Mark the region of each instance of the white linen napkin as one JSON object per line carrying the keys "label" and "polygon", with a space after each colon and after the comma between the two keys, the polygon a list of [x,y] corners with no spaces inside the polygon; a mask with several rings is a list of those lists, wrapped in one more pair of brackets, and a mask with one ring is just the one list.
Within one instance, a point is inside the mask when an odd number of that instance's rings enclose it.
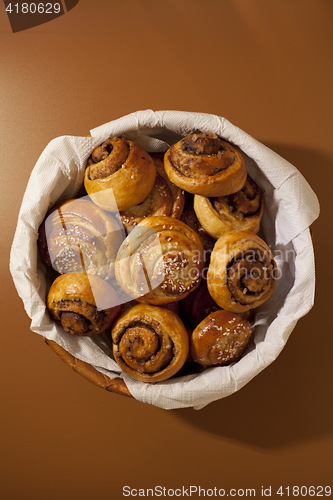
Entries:
{"label": "white linen napkin", "polygon": [[[319,214],[319,204],[316,196],[307,182],[297,169],[287,161],[222,117],[201,113],[146,110],[135,112],[91,130],[91,137],[76,137],[64,136],[52,140],[42,153],[31,174],[22,203],[11,251],[10,268],[17,291],[31,320],[31,330],[56,342],[77,358],[89,363],[111,378],[122,377],[131,393],[138,400],[167,409],[190,407],[199,409],[213,401],[228,396],[242,387],[278,357],[298,320],[312,308],[314,298],[315,276],[313,250],[309,227]],[[37,244],[38,229],[48,209],[61,199],[75,197],[82,184],[86,162],[93,149],[110,136],[122,135],[134,140],[149,152],[164,151],[181,137],[195,131],[213,132],[237,145],[247,156],[247,165],[249,173],[265,192],[266,207],[261,228],[275,256],[281,277],[271,298],[257,310],[253,345],[239,361],[229,366],[211,368],[196,374],[173,378],[164,382],[151,384],[136,381],[121,372],[120,368],[109,355],[106,345],[91,338],[71,336],[65,333],[60,326],[51,320],[44,304],[49,284],[45,268],[38,255]]]}

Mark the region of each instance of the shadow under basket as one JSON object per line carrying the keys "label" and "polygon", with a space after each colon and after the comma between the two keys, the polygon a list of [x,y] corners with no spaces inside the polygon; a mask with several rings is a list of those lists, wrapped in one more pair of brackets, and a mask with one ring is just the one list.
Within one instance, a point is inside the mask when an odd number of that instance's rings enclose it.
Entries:
{"label": "shadow under basket", "polygon": [[101,373],[89,364],[76,358],[55,342],[47,339],[45,339],[46,344],[60,357],[63,362],[64,362],[77,373],[81,375],[99,387],[108,391],[129,397],[133,397],[130,393],[124,381],[119,377],[112,379]]}

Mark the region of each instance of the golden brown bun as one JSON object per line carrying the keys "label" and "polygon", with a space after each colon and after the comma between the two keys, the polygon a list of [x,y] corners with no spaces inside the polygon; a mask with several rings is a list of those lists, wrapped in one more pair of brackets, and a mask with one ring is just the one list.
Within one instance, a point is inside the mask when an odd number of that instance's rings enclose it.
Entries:
{"label": "golden brown bun", "polygon": [[242,230],[257,233],[260,227],[260,223],[264,208],[264,202],[262,192],[254,181],[248,176],[245,184],[241,190],[233,194],[221,197],[213,198],[209,198],[198,195],[194,196],[194,209],[200,223],[209,235],[217,239],[224,233],[235,230]]}
{"label": "golden brown bun", "polygon": [[88,275],[84,273],[68,273],[60,276],[53,282],[49,291],[47,299],[47,307],[52,317],[60,322],[65,331],[71,334],[83,336],[96,334],[101,332],[110,327],[115,318],[120,311],[120,306],[109,307],[111,303],[117,304],[117,297],[112,287],[105,281],[94,275]]}
{"label": "golden brown bun", "polygon": [[85,171],[84,184],[87,192],[95,203],[102,208],[110,211],[125,210],[132,206],[142,202],[148,195],[152,189],[155,181],[156,173],[156,169],[153,161],[151,157],[133,141],[129,141],[119,138],[110,138],[97,148],[93,152],[88,161],[88,165]]}
{"label": "golden brown bun", "polygon": [[[167,309],[171,311],[177,315],[179,315],[179,302],[169,302],[171,303],[161,304],[159,306]],[[139,304],[140,303],[135,300],[131,300],[131,301],[121,304],[121,313],[122,313],[135,306]]]}
{"label": "golden brown bun", "polygon": [[113,352],[116,361],[122,369],[134,379],[145,382],[160,382],[169,378],[178,372],[185,362],[189,349],[189,343],[188,334],[183,324],[176,314],[164,308],[140,304],[126,311],[115,323],[112,328]]}
{"label": "golden brown bun", "polygon": [[117,255],[115,267],[116,279],[125,292],[130,296],[140,302],[158,305],[180,300],[184,297],[199,284],[204,263],[204,253],[202,244],[198,235],[182,222],[174,218],[161,216],[159,217],[150,217],[143,220],[135,227],[122,244]]}
{"label": "golden brown bun", "polygon": [[171,214],[167,214],[173,217],[179,219],[183,211],[185,202],[185,195],[184,191],[177,186],[171,182],[166,173],[164,166],[164,153],[152,153],[150,154],[153,159],[156,169],[158,175],[163,178],[163,179],[167,184],[172,193],[173,203]]}
{"label": "golden brown bun", "polygon": [[215,301],[225,310],[240,313],[258,307],[268,299],[274,291],[276,283],[276,264],[270,249],[266,243],[255,234],[243,231],[233,231],[225,234],[218,239],[213,250],[207,276],[208,290]]}
{"label": "golden brown bun", "polygon": [[110,278],[114,271],[114,262],[119,247],[124,237],[124,233],[119,222],[116,218],[102,210],[89,200],[81,199],[73,199],[58,204],[47,214],[39,229],[38,245],[40,253],[45,263],[61,274],[71,272],[86,272],[98,275],[103,278]]}
{"label": "golden brown bun", "polygon": [[147,217],[154,216],[171,216],[174,211],[174,201],[171,189],[165,180],[157,173],[154,186],[152,190],[143,202],[128,209],[120,212],[120,217],[123,224],[126,228],[128,232],[142,220]]}
{"label": "golden brown bun", "polygon": [[211,133],[198,133],[189,135],[170,147],[164,157],[164,162],[165,170],[170,180],[179,187],[191,193],[206,196],[224,196],[240,190],[244,185],[246,178],[246,167],[244,159],[241,153],[232,145],[228,142]]}
{"label": "golden brown bun", "polygon": [[193,360],[203,366],[212,366],[225,365],[238,360],[251,339],[251,328],[249,322],[234,314],[226,311],[219,310],[212,313],[203,320],[193,331],[190,342],[190,350]]}

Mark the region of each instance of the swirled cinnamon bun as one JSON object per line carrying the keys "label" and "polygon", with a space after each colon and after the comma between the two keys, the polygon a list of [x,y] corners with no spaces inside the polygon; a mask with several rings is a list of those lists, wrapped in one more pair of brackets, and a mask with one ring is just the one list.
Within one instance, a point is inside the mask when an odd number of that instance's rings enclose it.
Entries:
{"label": "swirled cinnamon bun", "polygon": [[248,176],[245,184],[241,190],[233,194],[225,196],[210,198],[198,195],[194,196],[194,209],[200,223],[210,236],[217,239],[224,233],[234,230],[243,230],[255,233],[259,232],[260,223],[264,208],[264,202],[262,192],[255,182]]}
{"label": "swirled cinnamon bun", "polygon": [[200,281],[204,263],[203,247],[198,235],[182,222],[171,217],[162,216],[143,219],[132,231],[123,242],[118,252],[115,267],[116,279],[125,292],[138,301],[157,305],[177,301],[183,298],[196,288]]}
{"label": "swirled cinnamon bun", "polygon": [[120,316],[113,326],[111,334],[113,342],[113,352],[115,360],[123,370],[134,379],[145,382],[159,382],[167,379],[176,374],[186,361],[189,349],[189,341],[188,334],[183,324],[176,314],[164,308],[140,304],[128,310]]}
{"label": "swirled cinnamon bun", "polygon": [[179,219],[183,211],[185,202],[185,195],[184,191],[177,186],[171,182],[166,173],[164,166],[164,153],[149,153],[153,159],[156,169],[158,175],[163,178],[163,179],[167,184],[172,194],[173,202],[171,213],[169,215],[172,217]]}
{"label": "swirled cinnamon bun", "polygon": [[206,196],[224,196],[240,190],[244,185],[246,178],[246,167],[244,159],[241,153],[231,144],[212,133],[196,133],[187,136],[169,148],[164,157],[164,162],[165,170],[170,180],[179,187],[191,193]]}
{"label": "swirled cinnamon bun", "polygon": [[147,217],[154,216],[172,216],[174,205],[173,194],[167,182],[157,173],[154,186],[152,190],[143,202],[137,205],[131,207],[124,211],[120,211],[120,217],[123,224],[126,228],[128,232],[142,220]]}
{"label": "swirled cinnamon bun", "polygon": [[[167,309],[178,315],[179,315],[179,302],[169,302],[171,303],[161,304],[159,306]],[[135,306],[139,304],[140,303],[135,300],[130,300],[132,301],[126,302],[121,304],[121,313],[122,313]]]}
{"label": "swirled cinnamon bun", "polygon": [[148,195],[152,189],[155,181],[156,173],[156,169],[152,158],[141,148],[135,142],[115,137],[108,139],[100,146],[94,150],[88,160],[88,164],[85,172],[84,183],[86,191],[95,203],[102,208],[106,210],[113,211],[117,210],[121,211],[142,202]]}
{"label": "swirled cinnamon bun", "polygon": [[225,234],[218,239],[213,250],[207,276],[208,289],[215,302],[222,308],[228,311],[239,313],[258,307],[268,299],[275,289],[277,274],[277,268],[271,250],[263,240],[255,234],[243,231],[234,231]]}
{"label": "swirled cinnamon bun", "polygon": [[119,221],[110,214],[106,213],[89,200],[81,199],[73,199],[58,204],[47,214],[39,229],[38,244],[40,253],[45,263],[61,274],[71,272],[87,272],[108,279],[113,275],[115,258],[119,247],[125,236]]}
{"label": "swirled cinnamon bun", "polygon": [[193,360],[203,366],[211,366],[226,365],[236,361],[241,357],[251,338],[251,330],[250,323],[246,320],[235,314],[223,310],[219,310],[208,315],[193,331],[190,342],[190,350]]}
{"label": "swirled cinnamon bun", "polygon": [[105,281],[94,275],[88,275],[84,273],[67,273],[58,277],[52,284],[47,297],[47,307],[52,317],[56,320],[60,322],[64,330],[69,333],[74,335],[85,336],[97,334],[109,328],[120,311],[120,306],[111,304],[117,304],[117,297],[112,287]]}

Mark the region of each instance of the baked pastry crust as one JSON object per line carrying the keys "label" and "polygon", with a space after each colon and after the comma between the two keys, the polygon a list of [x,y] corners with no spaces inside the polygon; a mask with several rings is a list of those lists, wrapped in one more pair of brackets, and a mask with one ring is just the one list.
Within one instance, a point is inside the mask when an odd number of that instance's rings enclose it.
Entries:
{"label": "baked pastry crust", "polygon": [[249,343],[251,336],[251,328],[249,322],[238,315],[226,311],[220,310],[208,315],[194,330],[191,336],[190,345],[190,349],[191,355],[194,361],[203,366],[211,366],[226,365],[238,360]]}
{"label": "baked pastry crust", "polygon": [[49,211],[39,229],[38,246],[41,256],[46,264],[53,267],[58,273],[79,272],[87,272],[107,279],[112,277],[114,270],[114,262],[119,247],[125,236],[119,221],[110,214],[106,213],[88,199],[72,199],[58,204]]}
{"label": "baked pastry crust", "polygon": [[179,187],[191,193],[206,196],[224,196],[240,190],[244,185],[246,178],[246,167],[244,159],[242,155],[233,145],[214,134],[210,133],[198,133],[189,135],[185,137],[175,144],[171,146],[165,154],[164,161],[165,170],[170,180]]}
{"label": "baked pastry crust", "polygon": [[[204,367],[229,364],[239,359],[251,338],[251,327],[245,317],[253,314],[253,310],[267,300],[274,290],[276,265],[269,248],[263,240],[253,234],[258,231],[263,210],[263,197],[259,188],[246,174],[245,159],[237,147],[211,133],[196,133],[187,136],[169,148],[165,154],[148,154],[132,141],[116,137],[110,138],[92,152],[85,173],[85,187],[93,201],[73,200],[55,207],[51,225],[50,242],[59,250],[61,246],[61,232],[73,227],[73,236],[65,235],[77,249],[73,267],[69,266],[65,255],[48,253],[45,223],[40,232],[39,244],[45,263],[57,260],[59,272],[67,273],[56,279],[49,292],[46,305],[52,317],[61,323],[66,332],[76,335],[91,335],[105,332],[96,341],[108,334],[104,331],[111,327],[113,354],[120,367],[134,379],[146,382],[160,382],[189,369],[185,361],[192,361]],[[83,270],[104,269],[91,276],[79,272],[84,248],[94,264]],[[218,238],[211,259],[207,257],[208,279],[201,280],[205,263],[205,252],[214,246],[214,239]],[[116,273],[115,289],[98,277],[109,279]],[[122,238],[108,242],[107,234],[115,232]],[[124,241],[120,221],[130,234]],[[69,209],[69,202],[81,203],[76,210]],[[120,220],[103,210],[120,213]],[[118,302],[126,299],[130,301],[119,307]],[[184,214],[185,190],[187,208]]]}
{"label": "baked pastry crust", "polygon": [[162,216],[158,217],[149,217],[141,221],[131,232],[123,242],[118,252],[115,267],[115,273],[118,283],[129,296],[142,303],[148,303],[157,305],[180,300],[194,290],[200,281],[204,264],[204,252],[202,244],[198,235],[184,223],[171,217]]}
{"label": "baked pastry crust", "polygon": [[228,311],[239,313],[258,307],[266,301],[274,291],[276,283],[276,264],[270,248],[262,239],[255,234],[243,231],[234,231],[225,234],[218,239],[213,250],[207,276],[208,289],[215,302],[222,308]]}
{"label": "baked pastry crust", "polygon": [[123,224],[126,228],[128,232],[144,218],[152,216],[168,216],[176,218],[180,218],[184,207],[185,199],[185,195],[184,191],[171,182],[165,172],[163,160],[164,153],[151,153],[150,155],[154,162],[157,174],[153,189],[144,201],[124,211],[120,211],[120,217]]}
{"label": "baked pastry crust", "polygon": [[185,362],[189,351],[189,341],[187,331],[178,316],[168,309],[144,304],[140,304],[133,307],[120,316],[113,326],[112,330],[113,352],[115,360],[123,370],[134,379],[145,382],[160,382],[169,378],[178,372]]}
{"label": "baked pastry crust", "polygon": [[221,197],[211,198],[195,195],[194,200],[194,209],[199,221],[201,225],[210,236],[217,239],[224,233],[235,230],[242,230],[257,233],[259,230],[264,208],[264,201],[262,193],[260,189],[254,181],[248,176],[245,184],[241,190],[233,194]]}
{"label": "baked pastry crust", "polygon": [[134,227],[142,220],[147,217],[154,216],[172,216],[174,204],[172,193],[168,185],[162,177],[158,173],[156,176],[154,187],[147,197],[143,202],[128,209],[120,212],[120,217],[123,224],[129,232]]}
{"label": "baked pastry crust", "polygon": [[94,150],[88,160],[88,164],[85,171],[84,180],[85,189],[93,201],[100,207],[107,211],[125,210],[132,206],[142,202],[148,195],[152,189],[155,181],[156,173],[156,169],[152,158],[141,148],[133,141],[115,137],[107,139],[103,144]]}
{"label": "baked pastry crust", "polygon": [[47,297],[47,308],[53,318],[60,322],[65,331],[71,334],[82,336],[92,335],[100,333],[110,327],[116,317],[120,311],[120,305],[115,305],[110,308],[110,304],[118,304],[116,293],[108,283],[97,276],[84,273],[68,273],[59,276],[52,284]]}
{"label": "baked pastry crust", "polygon": [[175,185],[173,182],[171,182],[166,173],[164,166],[164,153],[151,153],[151,156],[154,162],[156,169],[158,175],[163,178],[163,179],[167,184],[172,193],[173,203],[171,212],[169,215],[172,217],[179,219],[183,211],[185,202],[185,195],[184,190]]}

